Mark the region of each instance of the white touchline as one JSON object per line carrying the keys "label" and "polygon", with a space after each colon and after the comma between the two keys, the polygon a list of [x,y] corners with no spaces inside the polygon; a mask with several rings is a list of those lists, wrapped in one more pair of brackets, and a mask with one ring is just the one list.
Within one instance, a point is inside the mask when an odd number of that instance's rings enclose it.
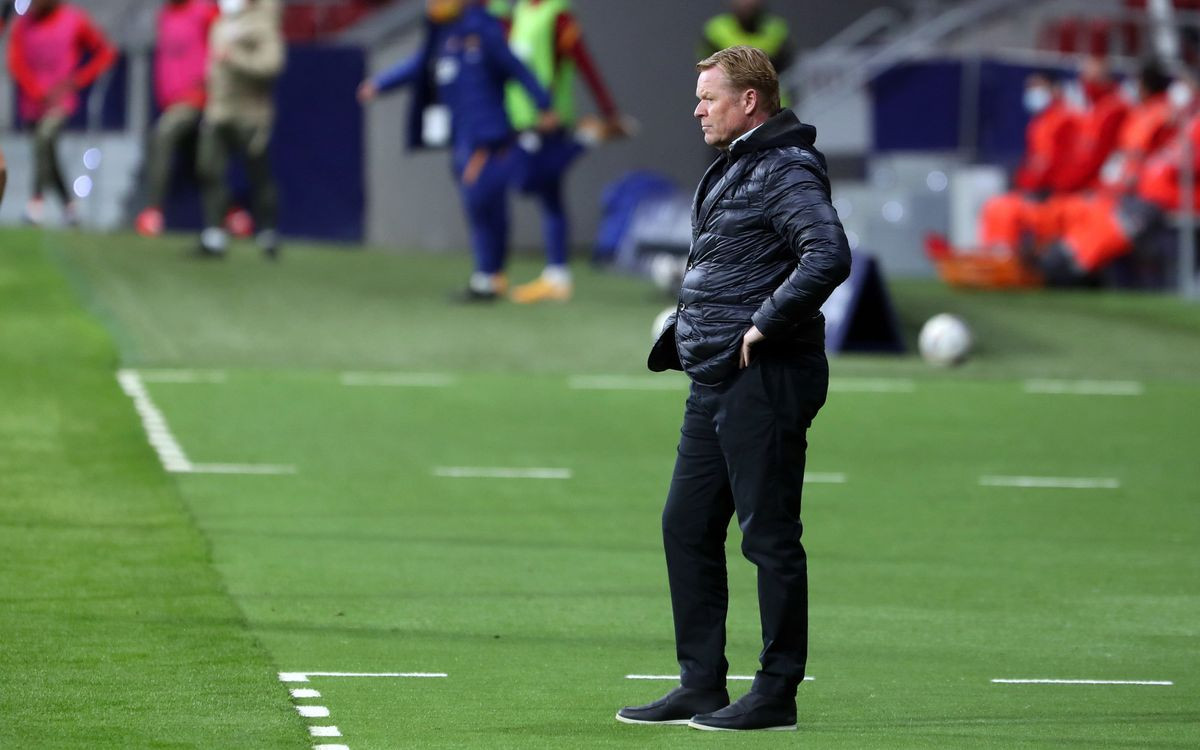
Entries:
{"label": "white touchline", "polygon": [[[680,675],[648,675],[630,674],[625,676],[625,679],[636,680],[669,681],[679,681]],[[754,676],[736,675],[730,675],[725,678],[731,681],[752,681]],[[806,676],[803,681],[814,681],[814,677]]]}
{"label": "white touchline", "polygon": [[435,467],[432,471],[434,476],[446,478],[470,478],[515,479],[563,480],[572,479],[572,470],[564,468],[524,468],[502,467]]}
{"label": "white touchline", "polygon": [[167,383],[196,384],[201,383],[218,384],[227,382],[227,374],[223,371],[208,371],[169,369],[142,369],[137,371],[144,383]]}
{"label": "white touchline", "polygon": [[1029,488],[1082,489],[1117,489],[1121,486],[1117,478],[1069,477],[1002,476],[983,476],[978,480],[981,486]]}
{"label": "white touchline", "polygon": [[396,672],[372,673],[313,671],[315,672],[279,672],[278,676],[281,682],[290,683],[300,683],[309,682],[309,677],[360,678],[446,678],[449,674],[440,672],[435,673],[419,672]]}
{"label": "white touchline", "polygon": [[185,472],[190,470],[192,465],[184,453],[183,449],[171,432],[162,413],[152,401],[144,384],[137,372],[130,370],[119,370],[117,374],[118,382],[126,395],[131,398],[144,426],[151,446],[156,452],[164,468],[170,472]]}
{"label": "white touchline", "polygon": [[436,373],[398,373],[342,372],[339,377],[341,384],[346,386],[383,387],[428,387],[437,388],[453,386],[458,379],[452,375]]}
{"label": "white touchline", "polygon": [[306,718],[325,718],[329,716],[330,712],[328,708],[324,706],[306,705],[298,705],[296,708],[299,715]]}
{"label": "white touchline", "polygon": [[1146,680],[1104,680],[1082,679],[992,679],[991,683],[1004,684],[1042,684],[1065,685],[1118,685],[1141,686],[1174,686],[1174,681]]}
{"label": "white touchline", "polygon": [[845,473],[831,472],[805,472],[804,479],[804,483],[833,484],[843,484],[847,482],[847,477]]}
{"label": "white touchline", "polygon": [[836,378],[832,378],[829,382],[829,392],[875,393],[910,393],[916,390],[915,381],[904,379]]}
{"label": "white touchline", "polygon": [[313,750],[350,750],[349,746],[342,744],[319,744],[313,746]]}
{"label": "white touchline", "polygon": [[297,473],[296,467],[292,465],[250,464],[228,464],[206,463],[204,464],[193,464],[188,473],[205,474],[236,474],[259,475],[272,475],[293,474]]}
{"label": "white touchline", "polygon": [[260,464],[225,464],[221,463],[199,464],[193,463],[186,455],[181,445],[172,433],[164,415],[151,398],[141,375],[135,370],[123,369],[117,372],[117,380],[123,391],[132,401],[141,419],[150,444],[157,454],[164,469],[171,473],[226,474],[288,474],[297,473],[294,466]]}
{"label": "white touchline", "polygon": [[1032,394],[1070,395],[1127,396],[1136,396],[1143,395],[1145,389],[1142,383],[1135,381],[1062,380],[1032,379],[1024,382],[1023,386],[1024,392]]}
{"label": "white touchline", "polygon": [[341,737],[342,735],[337,726],[310,726],[309,728],[310,736],[317,737]]}
{"label": "white touchline", "polygon": [[315,689],[303,688],[290,689],[291,698],[298,699],[318,698],[321,697],[321,693]]}
{"label": "white touchline", "polygon": [[577,375],[568,378],[568,387],[573,390],[606,390],[629,391],[682,391],[688,387],[688,379],[678,376],[633,376],[611,375]]}

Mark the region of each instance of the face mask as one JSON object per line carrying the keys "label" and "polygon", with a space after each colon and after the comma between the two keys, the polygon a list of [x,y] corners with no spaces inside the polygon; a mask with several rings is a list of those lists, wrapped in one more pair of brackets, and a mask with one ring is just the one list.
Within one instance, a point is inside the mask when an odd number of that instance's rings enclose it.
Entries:
{"label": "face mask", "polygon": [[1185,110],[1192,102],[1194,95],[1193,88],[1186,83],[1181,81],[1176,81],[1169,85],[1167,93],[1171,106],[1178,110]]}
{"label": "face mask", "polygon": [[1044,110],[1051,103],[1052,97],[1050,90],[1042,86],[1034,86],[1025,90],[1024,99],[1024,105],[1027,111],[1035,114]]}
{"label": "face mask", "polygon": [[1121,94],[1123,99],[1130,104],[1138,104],[1141,100],[1139,84],[1135,80],[1127,79],[1121,86]]}
{"label": "face mask", "polygon": [[219,7],[222,14],[227,15],[234,15],[240,12],[245,8],[246,0],[219,0]]}

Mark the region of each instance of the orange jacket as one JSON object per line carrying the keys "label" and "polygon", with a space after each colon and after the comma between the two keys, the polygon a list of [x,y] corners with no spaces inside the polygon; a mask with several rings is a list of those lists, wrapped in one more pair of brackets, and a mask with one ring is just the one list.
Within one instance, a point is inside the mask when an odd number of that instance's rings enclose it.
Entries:
{"label": "orange jacket", "polygon": [[1098,187],[1101,170],[1105,162],[1117,147],[1123,124],[1130,108],[1114,85],[1091,100],[1087,109],[1080,115],[1077,133],[1071,148],[1071,156],[1060,172],[1055,186],[1058,191],[1070,192]]}
{"label": "orange jacket", "polygon": [[1028,126],[1026,133],[1027,144],[1025,157],[1015,176],[1016,187],[1021,190],[1031,192],[1049,191],[1055,189],[1058,175],[1071,158],[1072,143],[1077,131],[1079,117],[1059,98],[1055,98],[1048,107],[1033,118]]}

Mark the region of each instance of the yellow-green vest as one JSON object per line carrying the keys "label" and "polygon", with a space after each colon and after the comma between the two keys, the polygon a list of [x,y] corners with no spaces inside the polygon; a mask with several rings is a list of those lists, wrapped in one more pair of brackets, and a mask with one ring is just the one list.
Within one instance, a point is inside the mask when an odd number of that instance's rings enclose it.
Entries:
{"label": "yellow-green vest", "polygon": [[[543,0],[536,4],[526,0],[518,0],[513,10],[509,42],[513,52],[531,71],[536,79],[549,91],[554,109],[563,125],[569,127],[575,120],[574,86],[575,68],[573,62],[564,59],[557,65],[555,23],[559,15],[570,10],[569,0]],[[512,126],[519,131],[536,127],[539,111],[536,104],[519,82],[509,81],[506,91],[506,106]]]}

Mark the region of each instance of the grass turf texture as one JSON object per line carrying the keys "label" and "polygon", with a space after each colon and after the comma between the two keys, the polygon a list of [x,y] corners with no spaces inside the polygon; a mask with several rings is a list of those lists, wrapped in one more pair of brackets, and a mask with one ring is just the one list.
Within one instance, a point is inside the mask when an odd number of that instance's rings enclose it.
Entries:
{"label": "grass turf texture", "polygon": [[[462,259],[290,249],[280,265],[267,264],[244,248],[223,264],[182,258],[188,239],[6,234],[3,278],[26,279],[28,298],[65,300],[42,258],[53,257],[113,334],[127,367],[226,367],[224,384],[150,384],[152,395],[193,462],[295,463],[296,476],[163,476],[115,382],[107,343],[74,311],[58,311],[90,334],[91,350],[65,341],[46,352],[45,308],[13,300],[9,310],[31,318],[6,346],[15,360],[40,363],[42,393],[95,420],[87,451],[108,447],[101,479],[85,473],[91,455],[22,458],[26,505],[55,518],[88,499],[81,532],[110,540],[106,516],[144,524],[147,511],[123,507],[142,485],[180,520],[179,497],[193,518],[169,537],[138,525],[124,533],[153,564],[115,566],[102,585],[141,594],[148,608],[178,604],[140,576],[209,583],[215,593],[200,613],[173,612],[170,632],[202,653],[134,635],[157,620],[126,613],[113,630],[141,645],[144,675],[98,670],[90,694],[125,703],[120,725],[144,732],[169,723],[177,743],[209,746],[210,723],[278,728],[282,739],[240,742],[240,747],[308,746],[272,671],[447,671],[446,680],[312,679],[332,717],[350,747],[681,747],[725,741],[740,746],[881,747],[1194,747],[1200,739],[1200,518],[1195,447],[1200,444],[1200,311],[1176,300],[1122,295],[958,295],[924,282],[892,285],[909,337],[927,315],[946,310],[967,317],[981,340],[979,355],[959,371],[931,371],[913,358],[839,358],[833,376],[904,377],[917,380],[913,393],[834,393],[810,435],[810,471],[847,473],[845,485],[809,485],[804,502],[812,585],[812,681],[801,691],[801,735],[720,736],[613,722],[616,707],[656,697],[670,684],[626,681],[623,674],[674,672],[668,603],[657,524],[685,390],[572,391],[568,374],[641,373],[652,317],[667,302],[637,281],[580,270],[578,298],[567,306],[456,308],[442,300],[464,271]],[[49,726],[62,745],[100,734],[76,707],[87,703],[67,648],[102,659],[103,644],[89,641],[94,613],[86,599],[62,599],[48,626],[25,629],[0,652],[6,677],[32,661],[47,672],[38,691],[4,690],[4,717],[27,741]],[[26,607],[43,577],[71,576],[111,562],[99,549],[64,543],[52,554],[32,537],[18,545],[12,590]],[[759,646],[752,569],[738,557],[736,528],[731,539],[730,659],[735,673],[751,673]],[[1143,396],[1099,398],[1023,394],[1019,377],[1137,378],[1147,382]],[[195,704],[195,683],[152,680],[237,651],[237,701]],[[448,388],[351,388],[338,384],[340,369],[449,372],[457,378]],[[980,474],[1116,477],[1118,490],[1021,490],[977,485]],[[434,466],[552,466],[575,471],[568,482],[434,478]],[[1001,686],[988,681],[1000,677],[1169,679],[1173,687]],[[11,442],[46,426],[36,414],[6,430]],[[26,611],[5,607],[5,634],[21,627]],[[50,486],[78,474],[76,488],[57,492]],[[84,349],[102,352],[86,369],[78,363]],[[245,622],[218,593],[225,585]]]}

